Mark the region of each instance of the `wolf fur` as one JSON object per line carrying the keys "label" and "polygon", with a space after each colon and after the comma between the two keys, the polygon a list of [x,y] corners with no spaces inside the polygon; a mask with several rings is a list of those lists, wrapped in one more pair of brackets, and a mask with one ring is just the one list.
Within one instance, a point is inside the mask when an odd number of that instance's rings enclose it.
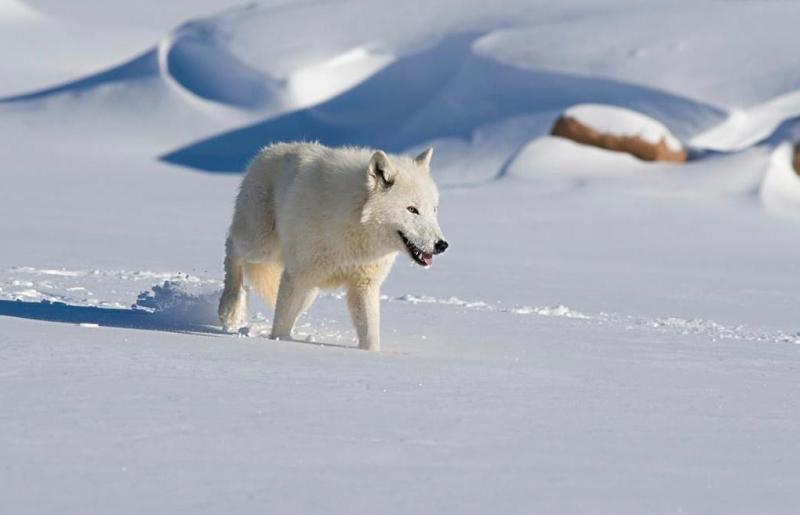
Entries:
{"label": "wolf fur", "polygon": [[225,331],[237,331],[247,320],[246,293],[244,285],[248,284],[275,308],[271,338],[289,339],[298,316],[309,308],[320,290],[344,287],[347,291],[347,304],[357,333],[360,348],[375,351],[380,349],[379,318],[379,288],[387,276],[398,252],[404,252],[419,265],[430,266],[434,255],[443,252],[448,246],[437,221],[438,191],[430,173],[431,148],[414,158],[362,148],[331,148],[315,143],[281,143],[266,147],[252,161],[242,182],[225,247],[225,285],[219,305],[220,320]]}

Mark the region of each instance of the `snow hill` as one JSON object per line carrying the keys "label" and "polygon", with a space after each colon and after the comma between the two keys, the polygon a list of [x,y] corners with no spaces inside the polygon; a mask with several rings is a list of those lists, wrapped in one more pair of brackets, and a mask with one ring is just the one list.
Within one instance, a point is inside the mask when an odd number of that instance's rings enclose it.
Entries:
{"label": "snow hill", "polygon": [[[800,447],[796,446],[800,337],[798,320],[800,179],[792,167],[792,146],[800,137],[800,55],[793,44],[800,4],[779,2],[569,0],[431,1],[112,1],[0,0],[0,443],[0,513],[263,513],[487,513],[793,513],[800,499]],[[341,292],[327,292],[300,323],[296,342],[267,340],[272,312],[256,301],[248,338],[220,334],[214,313],[222,278],[223,243],[241,171],[251,155],[268,142],[297,139],[372,146],[409,154],[434,145],[434,173],[442,188],[440,221],[452,248],[426,272],[400,258],[383,291],[383,348],[379,355],[356,351]],[[556,119],[567,111],[604,128],[687,144],[690,159],[684,164],[651,163],[548,135]]]}

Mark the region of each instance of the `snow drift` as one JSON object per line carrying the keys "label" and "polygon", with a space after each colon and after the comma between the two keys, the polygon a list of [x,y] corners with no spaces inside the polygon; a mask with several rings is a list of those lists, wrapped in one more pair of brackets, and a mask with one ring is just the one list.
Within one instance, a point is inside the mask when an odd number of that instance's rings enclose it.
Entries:
{"label": "snow drift", "polygon": [[793,161],[797,159],[793,151],[793,147],[788,141],[777,147],[772,154],[766,172],[764,180],[759,192],[761,199],[768,211],[776,214],[800,219],[800,176],[794,166]]}
{"label": "snow drift", "polygon": [[[256,151],[267,142],[281,140],[317,140],[328,145],[354,144],[384,148],[393,151],[404,151],[437,141],[465,141],[480,145],[477,135],[485,126],[497,131],[500,125],[516,124],[527,118],[528,124],[508,130],[506,145],[512,149],[518,148],[534,135],[546,133],[548,128],[539,115],[560,111],[578,101],[608,102],[630,107],[655,116],[662,115],[675,131],[689,135],[695,126],[710,124],[719,117],[718,111],[706,105],[658,91],[632,85],[512,67],[475,53],[474,48],[481,39],[481,34],[463,34],[447,37],[432,47],[418,53],[399,58],[358,85],[326,102],[201,141],[162,156],[165,161],[210,171],[240,172]],[[505,154],[497,157],[501,163],[509,156]]]}

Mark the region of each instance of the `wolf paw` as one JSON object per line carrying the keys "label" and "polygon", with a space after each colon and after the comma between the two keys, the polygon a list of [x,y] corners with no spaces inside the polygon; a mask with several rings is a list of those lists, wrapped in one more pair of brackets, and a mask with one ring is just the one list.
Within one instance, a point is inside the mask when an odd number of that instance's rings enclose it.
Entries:
{"label": "wolf paw", "polygon": [[236,299],[232,302],[227,302],[224,298],[220,304],[218,312],[220,321],[224,332],[237,333],[241,327],[245,325],[246,317],[246,304],[239,299]]}

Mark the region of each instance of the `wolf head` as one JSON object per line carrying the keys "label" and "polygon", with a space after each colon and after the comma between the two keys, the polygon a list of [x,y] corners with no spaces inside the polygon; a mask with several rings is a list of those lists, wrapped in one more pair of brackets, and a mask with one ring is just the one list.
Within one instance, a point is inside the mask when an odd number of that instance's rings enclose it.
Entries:
{"label": "wolf head", "polygon": [[390,156],[379,150],[374,152],[371,158],[366,172],[368,195],[362,218],[376,228],[381,245],[393,250],[405,252],[419,265],[427,267],[432,264],[433,255],[443,253],[448,245],[443,236],[437,220],[438,203],[439,198],[437,188],[430,174],[430,165],[433,149],[429,148],[413,159],[406,156]]}

